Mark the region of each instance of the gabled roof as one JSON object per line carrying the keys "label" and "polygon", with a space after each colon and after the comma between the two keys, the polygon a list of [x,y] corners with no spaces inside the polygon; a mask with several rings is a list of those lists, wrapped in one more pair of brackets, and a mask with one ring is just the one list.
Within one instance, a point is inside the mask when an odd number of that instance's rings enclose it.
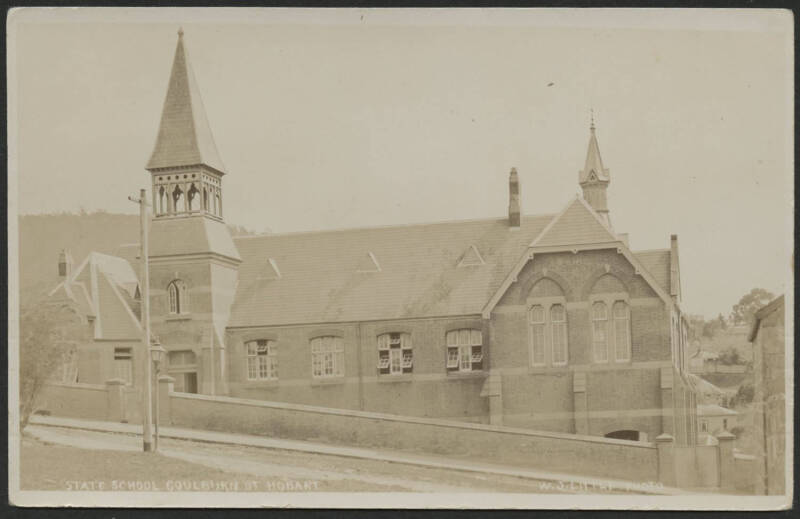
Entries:
{"label": "gabled roof", "polygon": [[149,170],[161,168],[204,164],[223,174],[226,172],[217,150],[205,112],[199,90],[185,50],[181,30],[176,48],[157,138],[154,149],[146,167]]}
{"label": "gabled roof", "polygon": [[580,245],[592,243],[600,243],[620,241],[619,237],[614,234],[597,214],[579,194],[550,222],[542,233],[531,243],[531,247],[543,247],[573,245]]}
{"label": "gabled roof", "polygon": [[753,342],[757,336],[761,321],[769,315],[779,309],[784,309],[784,295],[780,295],[772,301],[760,309],[755,314],[755,320],[749,333],[748,337],[748,341]]}
{"label": "gabled roof", "polygon": [[127,261],[118,257],[92,252],[83,262],[67,279],[57,285],[50,293],[50,297],[55,299],[67,298],[75,302],[80,310],[85,316],[95,318],[95,339],[133,340],[139,338],[141,331],[139,320],[132,307],[138,284],[138,280],[135,273]]}
{"label": "gabled roof", "polygon": [[[299,323],[345,322],[440,316],[477,315],[531,241],[553,216],[522,216],[520,229],[511,231],[506,218],[319,232],[280,234],[233,238],[243,260],[239,268],[239,283],[228,327],[268,326]],[[485,264],[468,268],[458,268],[460,256],[473,244],[481,251]],[[272,258],[281,266],[281,279],[262,279],[265,259]],[[371,252],[380,264],[380,272],[358,273],[357,265]]]}
{"label": "gabled roof", "polygon": [[657,249],[659,250],[633,251],[634,256],[639,260],[642,265],[653,277],[656,281],[665,291],[669,291],[671,286],[670,277],[670,273],[671,253],[670,249]]}

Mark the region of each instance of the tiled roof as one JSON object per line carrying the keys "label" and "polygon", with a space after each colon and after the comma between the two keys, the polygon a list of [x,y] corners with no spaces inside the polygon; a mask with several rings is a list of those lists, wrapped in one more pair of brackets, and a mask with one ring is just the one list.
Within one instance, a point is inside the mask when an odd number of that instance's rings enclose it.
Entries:
{"label": "tiled roof", "polygon": [[661,249],[659,250],[653,250],[633,252],[634,255],[648,272],[653,276],[656,281],[665,291],[669,291],[670,285],[670,249]]}
{"label": "tiled roof", "polygon": [[[230,232],[224,223],[207,217],[188,217],[186,218],[172,218],[155,221],[151,224],[149,256],[153,257],[192,254],[210,252],[238,260],[240,259],[239,253],[231,238]],[[155,228],[156,224],[158,226],[157,233]],[[138,253],[138,247],[135,252]]]}
{"label": "tiled roof", "polygon": [[620,240],[601,221],[581,197],[576,197],[563,212],[553,219],[541,236],[537,237],[532,245],[538,247],[576,245],[610,242]]}
{"label": "tiled roof", "polygon": [[146,169],[205,164],[225,174],[225,168],[219,156],[207,119],[198,87],[183,44],[183,37],[179,35],[157,138],[153,152],[147,164]]}
{"label": "tiled roof", "polygon": [[[298,323],[339,322],[437,316],[478,314],[529,245],[554,216],[523,216],[519,230],[510,230],[506,218],[402,226],[236,238],[235,242],[244,262],[239,267],[239,282],[229,327],[262,326]],[[476,266],[458,266],[460,260],[473,244],[486,264]],[[359,266],[371,252],[381,271],[360,272]],[[269,258],[274,260],[281,274],[277,279]]]}

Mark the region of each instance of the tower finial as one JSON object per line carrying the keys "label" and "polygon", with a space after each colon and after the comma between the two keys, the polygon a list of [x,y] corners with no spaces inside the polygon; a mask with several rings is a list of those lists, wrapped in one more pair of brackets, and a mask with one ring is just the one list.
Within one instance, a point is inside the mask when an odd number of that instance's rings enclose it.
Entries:
{"label": "tower finial", "polygon": [[182,28],[183,27],[179,27],[178,33],[179,38],[182,38],[184,33],[184,32]]}
{"label": "tower finial", "polygon": [[590,125],[590,129],[593,133],[595,129],[595,127],[594,112],[592,107],[591,109],[590,107],[590,118],[591,120]]}

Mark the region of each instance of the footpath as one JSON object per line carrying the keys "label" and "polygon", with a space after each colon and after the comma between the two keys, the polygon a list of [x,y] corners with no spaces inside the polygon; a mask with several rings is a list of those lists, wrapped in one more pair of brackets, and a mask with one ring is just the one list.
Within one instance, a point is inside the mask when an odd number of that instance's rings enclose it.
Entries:
{"label": "footpath", "polygon": [[[387,462],[424,467],[485,474],[508,476],[541,481],[550,481],[556,486],[582,490],[587,493],[616,491],[640,494],[683,495],[692,493],[676,488],[664,487],[654,482],[638,482],[590,477],[531,469],[526,469],[466,460],[459,460],[442,456],[342,446],[313,442],[172,427],[160,427],[158,435],[162,438],[299,452]],[[31,417],[29,423],[39,425],[91,431],[142,436],[142,425],[36,415]]]}

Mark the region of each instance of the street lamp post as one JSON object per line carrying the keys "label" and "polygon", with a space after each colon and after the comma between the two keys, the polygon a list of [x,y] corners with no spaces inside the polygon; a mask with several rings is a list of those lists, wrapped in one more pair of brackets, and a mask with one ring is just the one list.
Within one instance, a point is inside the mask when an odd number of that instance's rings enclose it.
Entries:
{"label": "street lamp post", "polygon": [[141,306],[142,336],[142,353],[146,358],[144,364],[142,388],[144,392],[143,441],[143,450],[149,453],[152,449],[152,386],[153,382],[152,369],[152,362],[150,356],[150,325],[149,302],[148,227],[146,189],[141,189],[139,198],[127,197],[131,201],[138,204],[140,209],[140,244],[141,266]]}
{"label": "street lamp post", "polygon": [[166,351],[161,345],[157,337],[154,337],[151,349],[151,356],[155,369],[155,395],[154,426],[155,430],[153,448],[154,452],[158,450],[159,432],[159,421],[160,395],[159,393],[160,383],[159,379],[161,363],[164,359]]}

